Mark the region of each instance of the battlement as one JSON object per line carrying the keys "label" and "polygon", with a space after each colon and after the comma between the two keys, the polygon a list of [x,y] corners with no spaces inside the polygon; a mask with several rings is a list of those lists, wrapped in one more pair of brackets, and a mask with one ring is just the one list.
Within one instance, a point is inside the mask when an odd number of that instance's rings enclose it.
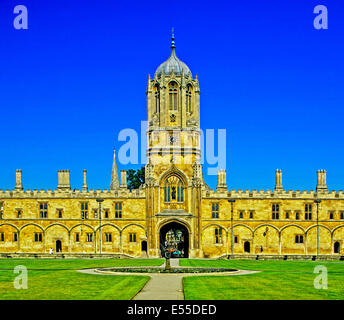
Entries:
{"label": "battlement", "polygon": [[35,198],[39,199],[46,198],[99,198],[145,198],[145,193],[144,189],[134,189],[130,191],[129,189],[122,188],[117,190],[99,189],[91,189],[87,191],[76,189],[64,189],[46,190],[42,189],[38,190],[36,189],[32,190],[28,189],[24,190],[0,190],[0,199],[12,198],[23,199]]}
{"label": "battlement", "polygon": [[262,199],[260,198],[269,199],[312,199],[316,198],[325,199],[344,199],[344,192],[341,190],[330,190],[332,191],[324,190],[319,191],[313,190],[269,190],[271,189],[263,190],[255,190],[257,189],[249,190],[248,189],[244,190],[240,189],[236,190],[232,189],[227,192],[222,191],[215,191],[211,189],[202,191],[202,196],[206,198],[245,198]]}

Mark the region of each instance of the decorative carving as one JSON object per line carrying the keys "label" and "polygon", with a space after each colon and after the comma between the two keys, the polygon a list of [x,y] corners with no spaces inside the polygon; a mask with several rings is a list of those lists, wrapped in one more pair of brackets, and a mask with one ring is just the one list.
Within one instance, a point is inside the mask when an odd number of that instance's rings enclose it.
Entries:
{"label": "decorative carving", "polygon": [[176,115],[175,114],[171,114],[170,117],[170,122],[175,122],[176,120]]}
{"label": "decorative carving", "polygon": [[192,127],[196,127],[198,126],[198,122],[193,118],[191,118],[186,121],[187,126]]}

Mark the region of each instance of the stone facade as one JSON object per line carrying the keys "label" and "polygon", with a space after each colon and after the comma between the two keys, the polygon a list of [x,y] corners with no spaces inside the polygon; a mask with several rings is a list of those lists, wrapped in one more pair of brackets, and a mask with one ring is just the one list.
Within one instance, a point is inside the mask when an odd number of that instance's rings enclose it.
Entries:
{"label": "stone facade", "polygon": [[82,190],[71,190],[70,171],[58,170],[58,185],[56,190],[24,190],[21,170],[16,170],[16,184],[13,190],[0,191],[0,253],[48,253],[50,248],[66,254],[124,254],[135,257],[142,256],[159,257],[166,230],[170,226],[182,228],[184,235],[186,257],[219,257],[229,255],[340,255],[344,253],[344,193],[340,191],[327,191],[326,170],[317,171],[317,183],[315,191],[287,191],[282,188],[282,170],[276,170],[276,185],[274,190],[228,190],[225,170],[219,170],[216,191],[209,189],[202,176],[200,137],[200,91],[197,75],[194,79],[189,68],[176,57],[173,38],[171,55],[157,70],[153,79],[148,78],[147,91],[147,164],[145,168],[145,184],[138,189],[130,191],[126,186],[126,172],[122,170],[119,182],[115,156],[109,190],[89,190],[87,186],[87,173],[84,169]]}

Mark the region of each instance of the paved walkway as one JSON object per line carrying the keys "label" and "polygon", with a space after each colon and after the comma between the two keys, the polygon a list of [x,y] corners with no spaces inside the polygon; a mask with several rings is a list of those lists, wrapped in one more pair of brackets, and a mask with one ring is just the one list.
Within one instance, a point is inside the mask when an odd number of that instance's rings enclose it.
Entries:
{"label": "paved walkway", "polygon": [[183,275],[172,275],[160,274],[151,275],[151,278],[141,291],[132,299],[134,300],[184,300],[183,288],[182,281]]}
{"label": "paved walkway", "polygon": [[[197,275],[193,273],[173,274],[147,273],[113,272],[103,269],[103,271],[99,271],[95,268],[91,269],[87,269],[79,270],[79,272],[91,274],[104,275],[129,275],[134,276],[147,275],[151,278],[137,295],[132,300],[184,300],[184,295],[183,291],[182,278],[185,276],[200,276],[204,275],[211,276],[228,276],[241,275],[255,273],[261,271],[239,270],[237,272],[205,273],[197,273]],[[179,259],[170,259],[171,267],[179,267]],[[163,265],[157,268],[165,268],[165,262]]]}

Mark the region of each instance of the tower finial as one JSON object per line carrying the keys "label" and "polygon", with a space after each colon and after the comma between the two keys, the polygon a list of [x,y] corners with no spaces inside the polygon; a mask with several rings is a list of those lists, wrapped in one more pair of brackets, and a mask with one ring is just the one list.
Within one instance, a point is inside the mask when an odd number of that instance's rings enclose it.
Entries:
{"label": "tower finial", "polygon": [[174,29],[172,26],[172,44],[171,48],[175,48],[175,42],[174,39],[175,41],[174,33]]}

